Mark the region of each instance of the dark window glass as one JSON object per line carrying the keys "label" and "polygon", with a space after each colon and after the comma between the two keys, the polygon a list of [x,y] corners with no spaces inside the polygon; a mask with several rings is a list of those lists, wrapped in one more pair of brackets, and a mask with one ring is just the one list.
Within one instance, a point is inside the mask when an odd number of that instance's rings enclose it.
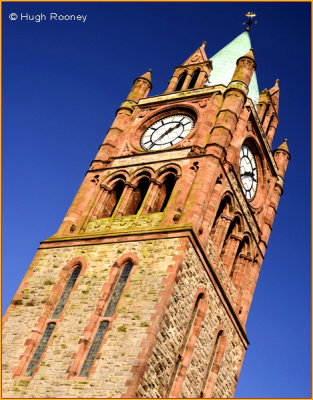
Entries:
{"label": "dark window glass", "polygon": [[64,308],[70,294],[78,277],[81,270],[81,269],[80,265],[79,267],[75,268],[67,282],[62,294],[53,313],[51,319],[55,319],[59,318]]}
{"label": "dark window glass", "polygon": [[132,264],[127,264],[123,269],[117,281],[112,294],[109,302],[104,313],[104,317],[110,317],[114,314],[116,307],[128,278],[132,268]]}
{"label": "dark window glass", "polygon": [[191,80],[189,84],[188,89],[194,88],[195,85],[199,75],[200,71],[201,70],[196,70],[193,74]]}
{"label": "dark window glass", "polygon": [[109,321],[102,321],[99,326],[97,330],[96,334],[90,347],[87,355],[79,374],[80,377],[87,377],[96,358],[100,347],[109,324]]}
{"label": "dark window glass", "polygon": [[45,330],[35,351],[27,368],[24,375],[27,376],[32,376],[37,366],[39,361],[47,346],[48,342],[55,327],[55,323],[48,323]]}
{"label": "dark window glass", "polygon": [[[96,333],[88,352],[82,367],[79,373],[79,376],[84,377],[88,376],[99,351],[102,342],[109,325],[109,321],[102,321],[99,326]],[[104,313],[104,317],[111,317],[114,313],[119,300],[133,266],[132,264],[127,264],[123,269],[116,283],[108,304]]]}
{"label": "dark window glass", "polygon": [[175,89],[175,91],[177,91],[181,90],[182,87],[184,82],[187,75],[187,72],[184,72],[180,77],[178,81],[177,85]]}

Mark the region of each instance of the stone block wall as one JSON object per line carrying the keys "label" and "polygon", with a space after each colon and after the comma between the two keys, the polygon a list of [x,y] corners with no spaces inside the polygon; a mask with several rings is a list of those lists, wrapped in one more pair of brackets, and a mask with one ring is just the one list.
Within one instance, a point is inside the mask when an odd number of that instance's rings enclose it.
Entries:
{"label": "stone block wall", "polygon": [[[160,299],[159,293],[163,288],[163,281],[177,251],[179,239],[133,241],[127,242],[40,249],[36,256],[4,318],[3,335],[3,398],[42,398],[53,397],[93,398],[120,397],[126,390],[125,382],[133,376],[132,369],[137,363],[137,358],[142,349],[141,344],[146,338],[151,318]],[[95,310],[103,285],[107,282],[112,265],[119,257],[134,252],[139,259],[130,276],[130,286],[126,288],[118,305],[117,314],[111,329],[107,334],[107,339],[102,348],[100,359],[96,360],[96,370],[87,380],[68,379],[68,368],[72,365],[74,357],[80,346],[79,341]],[[12,380],[13,369],[19,365],[21,356],[25,351],[25,340],[31,337],[31,332],[44,312],[46,303],[51,295],[51,288],[58,282],[60,272],[65,264],[79,256],[86,260],[87,267],[83,274],[79,276],[77,289],[73,291],[60,322],[53,333],[52,339],[41,360],[38,372],[30,380],[22,376]]]}
{"label": "stone block wall", "polygon": [[209,360],[217,330],[223,328],[226,335],[226,349],[223,356],[212,397],[217,398],[225,398],[232,397],[236,386],[236,381],[244,354],[245,348],[211,282],[201,262],[192,246],[190,246],[178,277],[178,281],[174,288],[170,303],[163,322],[162,327],[157,337],[157,342],[153,350],[143,381],[138,390],[138,397],[164,397],[174,363],[182,338],[183,333],[188,321],[197,292],[200,288],[205,290],[208,307],[201,325],[199,336],[195,343],[190,363],[187,369],[186,374],[179,397],[186,398],[199,398],[207,364]]}

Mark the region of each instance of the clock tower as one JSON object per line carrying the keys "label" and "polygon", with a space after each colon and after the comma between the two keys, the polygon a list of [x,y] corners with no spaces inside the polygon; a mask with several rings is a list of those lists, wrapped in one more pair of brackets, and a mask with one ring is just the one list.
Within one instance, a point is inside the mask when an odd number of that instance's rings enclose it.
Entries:
{"label": "clock tower", "polygon": [[150,70],[136,79],[128,96],[118,109],[114,121],[89,168],[81,186],[57,233],[42,242],[34,259],[4,317],[3,330],[3,397],[140,398],[233,398],[248,341],[245,325],[283,187],[284,177],[290,156],[286,141],[274,151],[272,143],[278,121],[279,85],[278,79],[273,88],[259,93],[255,71],[257,66],[247,30],[211,58],[206,57],[205,41],[186,61],[176,68],[163,94],[148,96],[152,87]]}

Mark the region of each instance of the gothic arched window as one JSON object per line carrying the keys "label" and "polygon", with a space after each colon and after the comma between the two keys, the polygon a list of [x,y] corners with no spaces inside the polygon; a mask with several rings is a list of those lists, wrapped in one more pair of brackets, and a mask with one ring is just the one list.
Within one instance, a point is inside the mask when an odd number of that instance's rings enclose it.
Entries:
{"label": "gothic arched window", "polygon": [[118,303],[121,297],[124,288],[126,284],[132,269],[133,265],[132,263],[127,263],[120,274],[114,286],[110,297],[93,339],[85,359],[78,375],[80,377],[88,377],[91,369],[97,356],[107,330],[109,326],[112,319],[111,318],[114,314]]}
{"label": "gothic arched window", "polygon": [[176,86],[175,91],[177,91],[181,90],[187,75],[187,74],[186,70],[179,78],[178,82]]}
{"label": "gothic arched window", "polygon": [[102,218],[111,217],[114,212],[123,192],[125,185],[124,181],[122,180],[118,180],[114,186],[114,187],[111,192],[106,205],[102,213],[99,218]]}
{"label": "gothic arched window", "polygon": [[150,183],[150,181],[148,177],[145,177],[141,178],[137,186],[134,190],[132,194],[128,204],[127,209],[124,215],[132,215],[137,214],[137,213],[141,207],[149,187]]}
{"label": "gothic arched window", "polygon": [[200,73],[200,69],[197,69],[193,74],[191,78],[191,80],[188,86],[188,89],[194,88],[195,85]]}
{"label": "gothic arched window", "polygon": [[210,357],[208,365],[202,383],[201,391],[199,397],[200,398],[207,398],[212,396],[212,390],[214,386],[224,353],[226,345],[226,339],[223,330],[220,330],[217,335]]}
{"label": "gothic arched window", "polygon": [[81,270],[81,266],[76,266],[70,276],[65,286],[57,304],[50,319],[51,321],[47,324],[44,332],[29,363],[23,376],[32,376],[42,356],[45,351],[51,336],[55,328],[57,322],[60,317],[69,297],[72,290],[79,275]]}
{"label": "gothic arched window", "polygon": [[[198,335],[201,324],[204,317],[204,312],[201,320],[195,321],[199,315],[198,313],[203,305],[204,298],[204,294],[200,293],[197,298],[187,325],[181,344],[179,348],[179,352],[177,355],[175,363],[165,395],[166,399],[170,396],[172,391],[174,391],[173,387],[175,380],[179,378],[180,381],[175,390],[178,392],[183,382],[184,376],[181,375],[179,371],[181,365],[184,358],[188,352],[192,352],[194,344],[191,346],[190,342],[191,337],[193,334],[193,328],[198,327]],[[179,393],[172,393],[173,397],[179,397]]]}
{"label": "gothic arched window", "polygon": [[167,205],[173,190],[176,180],[176,176],[172,174],[168,174],[170,175],[167,175],[160,188],[159,187],[158,195],[157,199],[156,199],[154,207],[152,208],[152,212],[163,212],[165,209]]}

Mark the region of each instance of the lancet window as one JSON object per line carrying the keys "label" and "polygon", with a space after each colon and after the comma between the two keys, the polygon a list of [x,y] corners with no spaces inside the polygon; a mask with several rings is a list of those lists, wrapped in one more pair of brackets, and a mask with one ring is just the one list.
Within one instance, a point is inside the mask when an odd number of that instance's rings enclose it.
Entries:
{"label": "lancet window", "polygon": [[[191,339],[192,339],[193,333],[195,327],[199,328],[204,317],[204,312],[201,319],[197,318],[201,309],[203,309],[204,301],[204,294],[200,293],[197,298],[187,325],[176,359],[165,395],[165,397],[169,397],[171,394],[175,397],[179,397],[178,391],[182,384],[182,379],[184,378],[180,372],[180,368],[183,361],[187,354],[193,351],[194,343]],[[177,378],[180,378],[180,381],[177,386],[178,386],[175,391],[173,387],[175,382]],[[199,335],[199,329],[198,332]]]}
{"label": "lancet window", "polygon": [[125,182],[122,180],[118,180],[114,186],[110,194],[105,207],[99,217],[100,218],[102,218],[111,217],[114,212],[123,192],[123,191],[125,187]]}
{"label": "lancet window", "polygon": [[210,357],[208,365],[202,383],[201,391],[199,397],[200,398],[207,398],[212,396],[212,390],[214,386],[219,370],[223,356],[225,351],[226,343],[224,331],[220,330],[217,335]]}
{"label": "lancet window", "polygon": [[183,72],[181,76],[179,78],[178,82],[176,86],[175,91],[179,91],[181,90],[186,78],[187,74],[186,70],[185,72]]}
{"label": "lancet window", "polygon": [[49,341],[59,319],[72,291],[78,277],[81,271],[81,265],[75,267],[68,280],[65,286],[57,304],[47,325],[41,338],[31,359],[23,376],[27,376],[31,377],[34,373],[42,356],[46,349]]}
{"label": "lancet window", "polygon": [[163,212],[165,209],[167,205],[173,190],[176,181],[176,177],[174,174],[170,174],[166,176],[166,177],[158,190],[158,194],[155,201],[154,205],[152,208],[151,212]]}
{"label": "lancet window", "polygon": [[115,284],[108,302],[98,326],[97,330],[94,337],[82,366],[78,375],[80,377],[88,377],[95,360],[99,352],[101,345],[112,320],[112,316],[115,314],[116,308],[131,272],[133,265],[132,263],[127,263],[123,269],[117,280]]}
{"label": "lancet window", "polygon": [[137,213],[141,207],[144,200],[150,184],[150,180],[149,178],[145,176],[145,177],[141,178],[138,183],[136,187],[133,190],[128,200],[128,202],[126,210],[124,214],[125,215],[132,215],[137,214]]}
{"label": "lancet window", "polygon": [[191,80],[188,86],[188,89],[190,89],[194,88],[200,73],[200,69],[197,69],[192,75]]}

